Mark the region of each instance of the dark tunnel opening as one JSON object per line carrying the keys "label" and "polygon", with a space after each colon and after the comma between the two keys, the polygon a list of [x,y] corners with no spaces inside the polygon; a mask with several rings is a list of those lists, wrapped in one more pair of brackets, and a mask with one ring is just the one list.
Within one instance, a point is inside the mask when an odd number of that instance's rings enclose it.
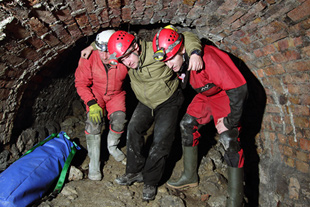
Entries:
{"label": "dark tunnel opening", "polygon": [[[38,71],[36,75],[34,75],[28,83],[23,86],[20,90],[23,95],[20,101],[20,105],[14,121],[10,145],[16,143],[18,138],[22,132],[29,128],[34,128],[37,133],[36,134],[34,139],[38,141],[43,139],[52,132],[48,129],[53,127],[56,131],[60,130],[59,124],[64,118],[72,113],[71,105],[74,100],[79,100],[83,105],[83,102],[77,94],[74,84],[74,74],[79,61],[81,51],[92,43],[95,39],[97,34],[92,34],[94,35],[83,37],[76,41],[74,45],[65,50],[55,58],[51,60]],[[143,38],[146,40],[151,41],[158,28],[166,26],[166,24],[159,24],[141,27],[141,25],[122,24],[117,28],[112,28],[116,30],[126,30],[138,34],[139,38]],[[127,93],[126,99],[127,105],[127,116],[130,117],[130,115],[133,111],[137,102],[131,89],[128,76],[123,84],[123,86]],[[100,33],[101,29],[97,32]]]}

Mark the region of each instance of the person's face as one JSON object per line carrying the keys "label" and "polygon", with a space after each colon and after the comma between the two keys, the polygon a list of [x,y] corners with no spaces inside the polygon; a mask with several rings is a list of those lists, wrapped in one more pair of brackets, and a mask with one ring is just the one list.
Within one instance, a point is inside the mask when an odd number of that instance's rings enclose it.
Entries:
{"label": "person's face", "polygon": [[176,55],[172,58],[165,62],[166,65],[175,72],[179,72],[179,70],[180,70],[183,63],[183,59],[182,55],[178,53],[177,55]]}
{"label": "person's face", "polygon": [[167,61],[165,61],[165,64],[171,69],[175,72],[179,72],[182,66],[184,61],[183,58],[183,54],[185,53],[185,49],[183,45],[181,49],[173,58],[172,58]]}
{"label": "person's face", "polygon": [[133,51],[126,55],[120,59],[121,63],[122,63],[126,66],[130,68],[136,69],[138,68],[139,60],[139,55],[138,51],[139,51],[137,43],[136,45],[135,43]]}
{"label": "person's face", "polygon": [[109,62],[110,54],[107,52],[102,51],[98,50],[99,56],[101,60],[104,64],[109,64]]}

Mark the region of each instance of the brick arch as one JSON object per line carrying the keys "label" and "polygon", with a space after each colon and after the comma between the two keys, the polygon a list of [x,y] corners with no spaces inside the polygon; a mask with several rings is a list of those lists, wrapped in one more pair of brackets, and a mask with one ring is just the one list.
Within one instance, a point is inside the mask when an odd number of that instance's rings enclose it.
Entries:
{"label": "brick arch", "polygon": [[302,173],[309,173],[309,149],[310,143],[309,108],[310,100],[309,95],[310,63],[309,28],[310,0],[284,0],[280,1],[270,0],[263,1],[251,0],[232,0],[228,1],[194,0],[172,1],[162,0],[72,0],[68,1],[60,0],[44,1],[40,0],[18,1],[9,0],[0,2],[0,77],[1,81],[0,90],[0,145],[8,143],[10,139],[14,120],[27,83],[34,78],[39,71],[74,46],[81,38],[92,37],[103,28],[112,27],[116,28],[122,25],[134,25],[144,27],[149,27],[167,24],[175,24],[185,29],[192,30],[201,37],[209,40],[218,47],[232,54],[242,60],[264,88],[267,100],[260,132],[256,138],[259,154],[267,153],[268,157],[273,159],[288,167],[293,168]]}

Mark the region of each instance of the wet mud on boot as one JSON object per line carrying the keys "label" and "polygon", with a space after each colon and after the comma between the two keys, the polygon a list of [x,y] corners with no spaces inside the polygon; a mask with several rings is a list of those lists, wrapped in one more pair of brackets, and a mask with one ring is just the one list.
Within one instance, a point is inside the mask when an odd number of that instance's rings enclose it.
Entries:
{"label": "wet mud on boot", "polygon": [[228,167],[228,198],[226,202],[226,207],[243,207],[243,199],[244,195],[243,182],[243,168],[240,168]]}
{"label": "wet mud on boot", "polygon": [[139,183],[143,181],[143,176],[141,172],[137,173],[128,173],[121,176],[115,179],[115,182],[119,184],[120,185],[124,185],[128,186],[133,184],[133,183],[137,182]]}
{"label": "wet mud on boot", "polygon": [[157,186],[150,185],[144,184],[142,198],[143,201],[150,201],[154,200],[157,192]]}

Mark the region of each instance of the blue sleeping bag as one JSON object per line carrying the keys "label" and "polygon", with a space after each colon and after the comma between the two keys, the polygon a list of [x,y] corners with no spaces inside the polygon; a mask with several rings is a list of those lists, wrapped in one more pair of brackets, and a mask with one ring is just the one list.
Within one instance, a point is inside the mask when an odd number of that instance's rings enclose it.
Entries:
{"label": "blue sleeping bag", "polygon": [[76,151],[79,147],[73,142],[70,139],[65,132],[61,132],[58,134],[52,134],[40,143],[36,145],[30,150],[24,154],[21,158],[16,161],[0,174],[0,206],[11,207],[25,207],[31,204],[35,201],[43,197],[46,192],[51,189],[52,185],[55,184],[61,173],[66,161],[68,157],[71,157],[70,163]]}

